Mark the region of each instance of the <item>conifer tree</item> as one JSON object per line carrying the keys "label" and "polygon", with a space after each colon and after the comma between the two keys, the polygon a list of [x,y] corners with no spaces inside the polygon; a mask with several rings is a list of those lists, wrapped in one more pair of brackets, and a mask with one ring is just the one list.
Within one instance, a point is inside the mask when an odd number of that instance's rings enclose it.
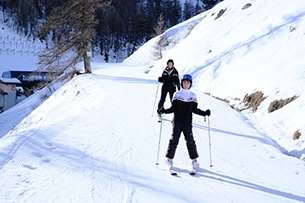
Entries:
{"label": "conifer tree", "polygon": [[90,40],[95,36],[95,28],[98,22],[95,16],[96,9],[101,9],[109,5],[109,1],[93,0],[69,0],[62,5],[54,8],[51,12],[46,22],[40,27],[39,34],[40,38],[46,40],[48,36],[52,35],[52,42],[54,42],[53,46],[47,48],[40,56],[39,63],[42,69],[60,73],[65,71],[69,68],[75,68],[76,63],[83,59],[85,73],[91,73],[90,54]]}

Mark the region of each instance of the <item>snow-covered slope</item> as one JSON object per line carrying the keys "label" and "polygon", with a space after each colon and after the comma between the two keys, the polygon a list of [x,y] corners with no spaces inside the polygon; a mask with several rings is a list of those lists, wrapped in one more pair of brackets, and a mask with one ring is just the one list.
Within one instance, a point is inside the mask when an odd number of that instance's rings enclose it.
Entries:
{"label": "snow-covered slope", "polygon": [[[174,161],[178,177],[170,176],[165,169],[164,156],[171,133],[171,115],[167,115],[162,125],[159,157],[158,150],[160,126],[154,113],[153,107],[157,86],[155,78],[143,73],[146,67],[132,67],[94,64],[94,74],[79,76],[62,87],[5,136],[1,138],[0,147],[0,189],[1,200],[5,202],[264,202],[304,202],[305,198],[302,187],[305,180],[305,163],[298,159],[282,154],[267,137],[257,131],[246,118],[226,104],[207,95],[195,88],[199,101],[199,107],[203,109],[211,108],[212,114],[210,121],[210,136],[211,150],[209,152],[209,127],[202,117],[194,116],[194,134],[200,156],[200,168],[197,176],[193,177],[189,176],[190,162],[183,137],[181,139]],[[208,155],[212,155],[211,161]]]}
{"label": "snow-covered slope", "polygon": [[[268,2],[260,0],[253,1],[239,0],[227,0],[218,4],[211,10],[201,14],[195,19],[202,19],[192,30],[188,30],[189,35],[185,35],[186,29],[181,29],[179,25],[170,29],[162,36],[154,38],[142,47],[132,56],[125,60],[125,64],[149,64],[151,75],[159,75],[170,57],[174,59],[176,68],[183,74],[188,73],[193,75],[196,87],[213,96],[229,101],[231,105],[237,108],[244,108],[244,96],[257,92],[262,92],[265,98],[254,113],[251,109],[242,112],[255,124],[258,129],[274,140],[283,148],[283,152],[300,158],[305,159],[305,141],[304,136],[299,140],[293,141],[292,137],[295,131],[300,130],[301,133],[305,134],[305,126],[302,117],[305,113],[304,99],[305,73],[304,69],[305,59],[302,55],[305,51],[305,9],[303,0],[298,0],[288,3],[284,0]],[[155,48],[153,44],[164,38],[171,42],[162,52],[163,58],[156,62],[154,58]],[[294,97],[298,98],[279,110],[268,113],[269,106],[277,100],[286,100]],[[175,34],[175,41],[169,33],[179,33],[178,30],[183,30],[181,36],[178,41],[179,34]],[[147,59],[143,61],[141,55],[150,56],[151,60]]]}
{"label": "snow-covered slope", "polygon": [[38,63],[38,54],[46,47],[38,40],[33,40],[17,34],[11,29],[6,26],[6,24],[2,24],[4,16],[0,10],[0,62],[1,60],[0,67],[0,78],[3,71],[12,70],[28,70],[30,71],[38,69],[37,61]]}
{"label": "snow-covered slope", "polygon": [[[304,73],[300,66],[303,62],[298,51],[302,51],[304,38],[303,2],[297,0],[287,6],[285,1],[262,1],[226,0],[209,11],[167,31],[167,35],[173,42],[164,50],[162,59],[157,61],[150,55],[155,47],[154,39],[146,44],[134,55],[121,64],[103,64],[94,57],[92,65],[93,74],[80,75],[59,88],[54,86],[36,93],[19,104],[0,115],[0,202],[174,202],[276,202],[304,202],[305,162],[295,157],[301,157],[304,152],[304,135],[298,140],[291,140],[292,132],[299,128],[302,133],[305,129],[302,121],[304,97],[302,89]],[[194,116],[193,130],[198,149],[200,167],[196,177],[189,176],[190,162],[182,134],[174,161],[175,168],[180,176],[174,178],[165,170],[164,157],[171,134],[172,127],[171,120],[173,115],[166,115],[162,126],[157,122],[155,105],[160,95],[160,88],[156,81],[168,58],[173,58],[180,74],[190,73],[194,76],[193,90],[198,96],[199,108],[204,110],[210,108],[212,113],[209,123],[199,116]],[[267,97],[253,115],[250,110],[240,113],[233,109],[230,105],[242,106],[241,101],[244,95],[258,90],[263,92]],[[297,94],[298,98],[281,109],[269,114],[266,109],[271,101],[292,96]],[[9,54],[5,56],[12,63],[21,59],[25,66],[28,61]],[[230,100],[229,104],[209,96],[203,92]],[[221,9],[227,9],[219,19],[215,19]],[[252,6],[243,10],[242,7],[250,2]],[[288,44],[290,49],[284,54]],[[166,108],[170,105],[167,99]],[[49,94],[58,89],[53,95]]]}

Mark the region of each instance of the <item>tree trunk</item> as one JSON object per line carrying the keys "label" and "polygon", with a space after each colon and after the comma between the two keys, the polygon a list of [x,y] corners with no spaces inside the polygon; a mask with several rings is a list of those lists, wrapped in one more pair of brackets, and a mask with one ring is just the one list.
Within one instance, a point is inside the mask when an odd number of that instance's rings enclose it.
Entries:
{"label": "tree trunk", "polygon": [[87,41],[86,48],[86,52],[85,52],[83,57],[84,61],[84,65],[85,73],[92,73],[91,65],[90,60],[91,58],[90,45]]}

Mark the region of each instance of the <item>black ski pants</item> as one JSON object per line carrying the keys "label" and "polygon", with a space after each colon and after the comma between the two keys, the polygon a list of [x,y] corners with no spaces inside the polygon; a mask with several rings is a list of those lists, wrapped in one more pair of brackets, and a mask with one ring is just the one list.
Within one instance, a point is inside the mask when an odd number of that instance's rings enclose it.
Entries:
{"label": "black ski pants", "polygon": [[161,91],[161,95],[158,105],[158,110],[162,107],[164,107],[164,105],[166,98],[168,92],[169,94],[170,100],[172,103],[173,94],[175,93],[176,89],[174,86],[170,87],[169,87],[166,85],[162,85]]}
{"label": "black ski pants", "polygon": [[198,158],[198,155],[195,141],[193,136],[192,129],[192,124],[190,123],[184,123],[178,122],[173,124],[173,131],[171,139],[169,141],[168,147],[166,155],[167,158],[173,159],[176,151],[176,149],[179,143],[179,137],[180,139],[181,132],[183,132],[186,143],[186,144],[190,159],[193,159]]}

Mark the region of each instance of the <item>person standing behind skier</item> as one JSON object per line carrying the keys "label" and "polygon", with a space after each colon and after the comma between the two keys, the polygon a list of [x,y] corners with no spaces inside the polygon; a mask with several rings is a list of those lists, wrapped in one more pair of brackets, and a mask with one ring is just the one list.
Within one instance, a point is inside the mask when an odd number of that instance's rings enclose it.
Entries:
{"label": "person standing behind skier", "polygon": [[180,90],[179,75],[178,71],[177,70],[174,66],[174,61],[171,59],[170,58],[167,62],[167,66],[164,70],[161,76],[161,77],[158,78],[158,82],[164,83],[163,84],[161,90],[161,96],[159,101],[158,106],[157,112],[159,116],[161,116],[160,109],[163,108],[167,93],[169,93],[170,99],[170,101],[172,101],[173,95],[176,91],[176,85],[179,91]]}
{"label": "person standing behind skier", "polygon": [[171,108],[165,109],[160,109],[160,112],[165,114],[174,113],[173,132],[170,140],[169,141],[168,147],[166,155],[166,161],[169,166],[172,166],[173,162],[172,160],[174,157],[181,133],[182,131],[186,141],[187,149],[189,154],[189,158],[193,161],[192,162],[193,167],[196,167],[198,162],[197,161],[198,156],[196,144],[193,136],[192,127],[192,113],[194,113],[203,116],[210,116],[211,114],[210,110],[208,109],[204,111],[198,108],[197,98],[195,93],[193,93],[190,89],[192,85],[192,76],[186,73],[181,80],[181,85],[182,89],[174,94]]}

